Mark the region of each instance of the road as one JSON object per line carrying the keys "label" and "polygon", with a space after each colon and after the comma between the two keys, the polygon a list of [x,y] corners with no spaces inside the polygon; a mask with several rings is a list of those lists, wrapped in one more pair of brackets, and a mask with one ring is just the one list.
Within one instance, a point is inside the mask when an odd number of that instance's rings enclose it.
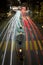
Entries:
{"label": "road", "polygon": [[[39,31],[39,30],[36,25],[29,16],[27,17],[23,17],[21,21],[20,12],[19,10],[13,17],[12,15],[12,17],[8,22],[8,23],[5,22],[7,21],[3,22],[6,23],[5,26],[3,23],[4,26],[2,29],[0,26],[0,65],[43,65],[43,37]],[[21,48],[22,52],[20,53],[19,49],[20,50]]]}

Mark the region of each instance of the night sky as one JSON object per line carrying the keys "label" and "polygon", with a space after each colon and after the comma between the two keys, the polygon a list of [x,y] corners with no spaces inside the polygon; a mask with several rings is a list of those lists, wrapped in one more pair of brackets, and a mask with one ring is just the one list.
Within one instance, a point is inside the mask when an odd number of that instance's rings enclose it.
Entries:
{"label": "night sky", "polygon": [[[0,0],[0,11],[3,10],[8,10],[10,6],[11,5],[19,5],[19,4],[18,0]],[[23,3],[26,2],[32,4],[32,5],[39,4],[37,2],[39,1],[40,2],[43,0],[20,0],[22,4]]]}

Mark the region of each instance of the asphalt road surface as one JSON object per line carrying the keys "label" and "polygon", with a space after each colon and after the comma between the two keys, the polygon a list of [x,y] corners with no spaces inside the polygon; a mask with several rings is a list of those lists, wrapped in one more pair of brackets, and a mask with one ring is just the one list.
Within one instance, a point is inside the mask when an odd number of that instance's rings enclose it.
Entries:
{"label": "asphalt road surface", "polygon": [[[36,25],[32,20],[30,17],[23,17],[20,23],[20,19],[21,19],[19,14],[20,14],[19,10],[16,14],[17,15],[12,16],[12,18],[8,21],[8,23],[9,21],[8,26],[6,21],[2,22],[4,23],[2,28],[0,25],[0,34],[3,34],[1,35],[0,36],[0,65],[43,65],[43,37],[39,31],[39,30]],[[5,27],[4,32],[2,32],[4,27]],[[6,31],[7,29],[7,33]]]}

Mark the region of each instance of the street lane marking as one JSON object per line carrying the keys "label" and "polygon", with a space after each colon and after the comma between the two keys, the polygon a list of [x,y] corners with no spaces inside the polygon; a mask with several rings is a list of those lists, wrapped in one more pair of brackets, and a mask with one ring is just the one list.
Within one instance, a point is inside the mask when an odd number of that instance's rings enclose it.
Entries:
{"label": "street lane marking", "polygon": [[35,50],[38,50],[38,47],[36,41],[34,41]]}

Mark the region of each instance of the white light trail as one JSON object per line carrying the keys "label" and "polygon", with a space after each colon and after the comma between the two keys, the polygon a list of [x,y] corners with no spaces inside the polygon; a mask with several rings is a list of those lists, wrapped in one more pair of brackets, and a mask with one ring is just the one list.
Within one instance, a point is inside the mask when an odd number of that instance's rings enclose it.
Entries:
{"label": "white light trail", "polygon": [[[8,44],[10,37],[12,29],[12,27],[9,31],[9,27],[8,29],[8,32],[6,40],[6,47],[4,53],[3,60],[2,61],[2,65],[4,65],[4,62],[5,58],[8,45]],[[9,33],[10,32],[10,35]]]}
{"label": "white light trail", "polygon": [[[3,29],[0,35],[0,38],[3,33],[4,32],[5,32],[3,37],[1,43],[1,47],[6,37],[6,45],[3,58],[2,63],[1,65],[4,65],[5,58],[7,50],[9,39],[10,41],[10,36],[11,38],[11,52],[10,61],[10,65],[12,65],[12,59],[13,49],[13,45],[15,48],[15,42],[14,44],[15,36],[15,35],[17,27],[19,28],[21,26],[20,19],[20,13],[21,15],[20,11],[17,11],[16,13],[7,24]],[[6,30],[7,31],[5,31],[5,30]]]}
{"label": "white light trail", "polygon": [[9,21],[3,29],[1,33],[0,34],[0,38],[7,27],[13,20],[15,18],[15,14]]}
{"label": "white light trail", "polygon": [[16,26],[19,26],[18,23],[21,24],[19,23],[20,21],[19,22],[20,13],[17,12],[16,17],[14,21],[15,21],[15,26],[13,22],[12,24],[13,24],[12,34],[12,36],[11,43],[12,41],[11,48],[11,54],[10,61],[10,65],[12,65],[12,61],[13,49],[13,45],[15,49],[15,43],[14,42],[16,30]]}

